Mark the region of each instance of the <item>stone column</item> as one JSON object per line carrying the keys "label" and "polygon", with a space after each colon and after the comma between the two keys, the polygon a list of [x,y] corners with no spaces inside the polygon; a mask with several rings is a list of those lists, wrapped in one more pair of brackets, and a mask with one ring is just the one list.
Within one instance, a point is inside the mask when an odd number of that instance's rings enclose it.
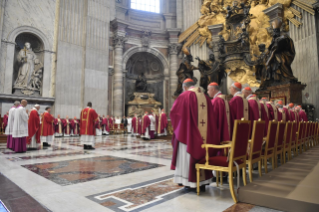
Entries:
{"label": "stone column", "polygon": [[108,81],[108,106],[107,115],[111,115],[113,111],[113,80],[114,68],[110,66],[109,65],[108,74],[109,74]]}
{"label": "stone column", "polygon": [[175,92],[178,80],[177,75],[176,77],[176,72],[178,68],[178,53],[181,45],[178,42],[178,35],[180,31],[180,29],[168,29],[170,45],[169,43],[170,66],[169,76],[170,80],[169,92],[165,92],[170,96],[166,99],[169,99],[169,108],[167,108],[168,113],[173,105],[174,99],[171,97],[174,96],[174,92]]}
{"label": "stone column", "polygon": [[113,104],[114,106],[113,115],[122,117],[123,109],[123,92],[124,88],[123,81],[123,72],[122,68],[123,54],[123,46],[126,40],[125,35],[115,34],[114,39],[113,37],[114,51],[114,63],[113,94]]}
{"label": "stone column", "polygon": [[2,47],[3,49],[5,44],[7,49],[6,54],[6,59],[5,68],[4,93],[7,94],[12,94],[13,82],[13,77],[14,61],[14,57],[15,47],[16,43],[13,41],[6,41],[2,43]]}

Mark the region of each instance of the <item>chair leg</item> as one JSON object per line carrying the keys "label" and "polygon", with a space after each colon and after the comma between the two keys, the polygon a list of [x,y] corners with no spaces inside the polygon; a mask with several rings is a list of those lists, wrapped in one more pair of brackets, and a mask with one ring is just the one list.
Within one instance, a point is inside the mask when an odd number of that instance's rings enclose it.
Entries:
{"label": "chair leg", "polygon": [[268,173],[267,163],[267,159],[265,157],[264,159],[264,163],[265,173]]}
{"label": "chair leg", "polygon": [[[254,165],[250,162],[249,162],[248,167],[249,175],[249,179],[251,183],[253,181],[252,172],[252,165]],[[260,170],[259,161],[258,163],[258,167]]]}
{"label": "chair leg", "polygon": [[272,159],[272,168],[274,171],[275,167],[275,157],[277,156],[273,156]]}
{"label": "chair leg", "polygon": [[200,177],[200,169],[198,168],[196,169],[197,179],[197,195],[199,195],[200,191],[200,185],[199,187]]}
{"label": "chair leg", "polygon": [[219,184],[219,171],[216,171],[216,185],[218,188]]}
{"label": "chair leg", "polygon": [[262,174],[262,161],[260,161],[262,160],[258,161],[258,167],[259,175],[261,178]]}
{"label": "chair leg", "polygon": [[234,188],[233,177],[233,170],[231,169],[229,173],[229,185],[231,194],[234,202],[236,203],[238,202],[237,198],[235,194]]}
{"label": "chair leg", "polygon": [[284,165],[283,158],[283,154],[285,153],[281,152],[280,157],[281,166],[283,163]]}
{"label": "chair leg", "polygon": [[220,175],[220,184],[222,187],[223,183],[223,172],[221,170]]}
{"label": "chair leg", "polygon": [[[242,170],[242,174],[244,186],[248,185],[247,184],[246,171],[246,167],[243,167]],[[238,176],[240,176],[239,173]]]}

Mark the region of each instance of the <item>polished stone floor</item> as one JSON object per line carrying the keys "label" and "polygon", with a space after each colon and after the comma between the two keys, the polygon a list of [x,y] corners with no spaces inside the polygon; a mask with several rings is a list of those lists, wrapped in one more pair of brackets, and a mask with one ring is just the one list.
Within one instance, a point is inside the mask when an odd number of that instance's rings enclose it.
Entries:
{"label": "polished stone floor", "polygon": [[[273,210],[240,203],[235,205],[230,194],[227,182],[218,188],[214,182],[200,196],[173,183],[172,179],[174,172],[169,169],[172,155],[172,148],[169,140],[161,140],[147,141],[134,137],[122,135],[96,137],[96,151],[84,151],[82,146],[79,142],[79,138],[56,138],[52,147],[25,153],[15,153],[5,148],[5,145],[0,145],[0,174],[4,179],[0,183],[0,199],[11,212],[19,211],[90,212],[100,211],[131,212],[144,211],[165,212],[176,211],[182,212],[227,211],[242,212],[265,211],[269,212]],[[24,202],[14,198],[17,191],[14,189],[19,189]],[[0,201],[0,211],[6,211]],[[10,188],[15,187],[3,193],[3,188]]]}

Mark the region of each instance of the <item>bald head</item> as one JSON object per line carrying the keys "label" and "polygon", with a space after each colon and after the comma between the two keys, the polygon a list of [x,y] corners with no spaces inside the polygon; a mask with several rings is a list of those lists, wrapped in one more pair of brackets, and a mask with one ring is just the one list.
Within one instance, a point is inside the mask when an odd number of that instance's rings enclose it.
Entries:
{"label": "bald head", "polygon": [[26,107],[28,103],[27,104],[27,100],[22,100],[21,103],[22,106],[25,107]]}
{"label": "bald head", "polygon": [[19,101],[15,101],[14,104],[15,108],[16,107],[20,105],[20,102]]}

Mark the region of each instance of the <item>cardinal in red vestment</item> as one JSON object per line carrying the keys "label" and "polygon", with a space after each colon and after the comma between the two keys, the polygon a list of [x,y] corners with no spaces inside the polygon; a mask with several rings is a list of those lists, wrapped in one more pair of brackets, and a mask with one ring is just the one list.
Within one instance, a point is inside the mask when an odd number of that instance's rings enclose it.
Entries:
{"label": "cardinal in red vestment", "polygon": [[8,123],[8,118],[9,112],[8,112],[3,116],[2,125],[2,132],[5,132],[6,127]]}
{"label": "cardinal in red vestment", "polygon": [[68,116],[65,117],[67,118],[63,120],[63,124],[64,134],[65,137],[69,137],[71,134],[71,121],[70,121]]}
{"label": "cardinal in red vestment", "polygon": [[43,144],[43,146],[51,146],[54,136],[53,137],[54,132],[53,128],[54,118],[50,113],[51,109],[52,108],[48,107],[44,110],[46,110],[43,114],[41,118],[41,124],[40,128],[41,132],[40,135],[40,139]]}
{"label": "cardinal in red vestment", "polygon": [[76,118],[75,116],[73,120],[71,120],[71,124],[72,136],[78,136],[79,134],[79,121],[77,120],[77,116]]}
{"label": "cardinal in red vestment", "polygon": [[241,120],[243,117],[245,120],[249,120],[249,109],[248,102],[245,98],[243,94],[241,92],[242,86],[240,83],[236,82],[232,84],[230,88],[230,92],[233,96],[233,97],[229,102],[230,109],[231,113],[231,133],[232,131],[235,120]]}
{"label": "cardinal in red vestment", "polygon": [[99,119],[98,115],[94,109],[92,109],[92,103],[90,102],[88,102],[87,107],[81,111],[80,120],[80,127],[81,125],[80,132],[81,137],[80,140],[83,145],[84,145],[84,149],[90,150],[94,150],[95,140],[95,132],[96,134],[95,127],[95,123],[100,120]]}
{"label": "cardinal in red vestment", "polygon": [[262,120],[265,121],[265,127],[264,136],[266,137],[268,132],[269,118],[269,111],[267,106],[266,103],[267,98],[265,97],[263,97],[262,100],[260,100],[261,109],[262,113]]}
{"label": "cardinal in red vestment", "polygon": [[297,107],[297,111],[299,114],[300,121],[306,121],[307,123],[308,119],[306,112],[303,110],[301,105],[298,105]]}
{"label": "cardinal in red vestment", "polygon": [[296,113],[298,112],[294,110],[294,105],[295,104],[291,103],[288,105],[288,109],[290,114],[290,121],[292,122],[294,121],[298,124],[296,125],[295,126],[296,130],[298,129],[299,123],[299,113]]}
{"label": "cardinal in red vestment", "polygon": [[230,124],[231,118],[230,109],[229,104],[226,98],[226,96],[221,93],[219,85],[215,82],[211,82],[213,83],[210,83],[207,89],[207,92],[210,98],[212,98],[211,102],[213,107],[213,113],[215,118],[216,124],[218,130],[219,140],[222,141],[230,141],[231,139],[231,122]]}
{"label": "cardinal in red vestment", "polygon": [[54,122],[55,136],[58,137],[63,136],[63,121],[60,117],[60,115],[57,116],[59,117],[55,119]]}
{"label": "cardinal in red vestment", "polygon": [[102,134],[105,135],[109,135],[110,129],[109,131],[109,126],[108,122],[109,116],[107,115],[106,119],[103,114],[102,125]]}
{"label": "cardinal in red vestment", "polygon": [[273,102],[269,101],[266,104],[268,109],[269,121],[274,121],[272,120],[278,121],[278,111],[275,105],[273,105]]}
{"label": "cardinal in red vestment", "polygon": [[[196,173],[195,164],[205,159],[206,151],[200,146],[203,144],[213,144],[217,145],[220,144],[217,128],[212,105],[209,98],[202,92],[200,88],[196,87],[194,81],[188,78],[183,83],[183,91],[175,101],[172,107],[170,115],[174,132],[172,140],[173,154],[171,169],[175,170],[174,178],[174,182],[188,187],[195,188],[196,186]],[[212,177],[212,172],[203,170],[200,174],[200,185],[202,189],[205,189],[205,185],[210,184]],[[209,157],[217,155],[218,151],[219,150],[210,148],[209,151]]]}
{"label": "cardinal in red vestment", "polygon": [[138,121],[138,134],[140,135],[144,134],[142,132],[142,118],[143,117],[139,116]]}
{"label": "cardinal in red vestment", "polygon": [[132,136],[137,135],[135,136],[139,135],[139,120],[137,114],[134,114],[134,116],[132,120]]}
{"label": "cardinal in red vestment", "polygon": [[164,109],[162,109],[160,116],[159,114],[158,125],[157,130],[158,136],[167,136],[167,130],[168,122],[166,114]]}
{"label": "cardinal in red vestment", "polygon": [[40,140],[40,133],[38,133],[38,132],[40,128],[40,119],[38,111],[39,111],[40,107],[40,106],[36,104],[32,110],[31,109],[28,123],[28,131],[27,144],[27,148],[30,149],[37,149],[39,148]]}
{"label": "cardinal in red vestment", "polygon": [[151,121],[148,115],[148,112],[145,112],[144,116],[142,118],[142,128],[141,126],[142,134],[144,134],[140,137],[147,139],[150,139],[150,129]]}

